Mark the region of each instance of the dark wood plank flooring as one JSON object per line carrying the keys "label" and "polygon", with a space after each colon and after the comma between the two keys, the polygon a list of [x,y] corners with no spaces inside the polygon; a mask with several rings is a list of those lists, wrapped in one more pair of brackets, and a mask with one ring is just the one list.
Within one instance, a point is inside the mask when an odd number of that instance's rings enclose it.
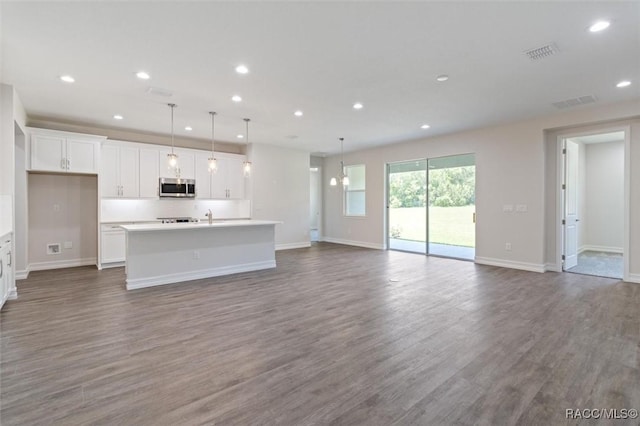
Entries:
{"label": "dark wood plank flooring", "polygon": [[[538,274],[406,253],[379,251],[322,243],[311,248],[277,252],[277,269],[126,292],[123,268],[100,271],[90,267],[32,273],[28,280],[18,282],[19,299],[8,303],[0,314],[1,330],[0,422],[3,426],[51,424],[188,425],[313,425],[317,424],[426,425],[577,424],[564,418],[566,408],[640,408],[640,286],[604,278],[552,273]],[[638,424],[629,418],[614,424]]]}

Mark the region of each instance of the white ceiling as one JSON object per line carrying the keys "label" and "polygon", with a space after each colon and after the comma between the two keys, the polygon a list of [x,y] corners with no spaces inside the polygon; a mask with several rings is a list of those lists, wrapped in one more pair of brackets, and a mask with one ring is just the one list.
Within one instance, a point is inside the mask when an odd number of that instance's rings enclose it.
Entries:
{"label": "white ceiling", "polygon": [[[251,117],[250,142],[275,144],[315,152],[338,153],[338,137],[345,137],[345,151],[431,136],[557,112],[552,103],[585,95],[596,95],[597,105],[640,98],[640,2],[210,2],[1,2],[2,82],[15,86],[30,116],[149,132],[170,133],[168,101],[178,104],[175,114],[177,134],[210,139],[210,110],[218,111],[216,139],[237,143],[236,134],[244,132],[243,117]],[[522,52],[553,42],[560,53],[534,63]],[[589,33],[588,26],[600,18],[612,21],[610,29],[600,33]],[[148,85],[169,90],[174,96],[166,98],[144,93]],[[138,69],[148,71],[153,78],[145,82],[133,76]],[[242,62],[250,68],[249,75],[237,75],[233,68]],[[64,84],[57,79],[64,74],[75,76],[75,84]],[[623,78],[634,83],[623,90],[614,85]],[[434,79],[438,74],[449,74],[450,80],[441,84]],[[237,105],[229,98],[239,93],[245,100]],[[351,108],[356,101],[364,103],[362,111]],[[304,117],[293,117],[296,109],[304,110]],[[122,122],[111,118],[116,113],[124,115]],[[424,122],[432,126],[427,131],[419,128]],[[195,130],[186,133],[184,125],[191,125]]]}

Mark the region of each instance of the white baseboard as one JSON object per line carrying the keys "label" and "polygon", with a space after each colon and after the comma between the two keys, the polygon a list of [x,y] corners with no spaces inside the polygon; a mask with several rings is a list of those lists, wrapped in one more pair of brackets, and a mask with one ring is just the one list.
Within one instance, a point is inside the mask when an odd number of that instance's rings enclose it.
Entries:
{"label": "white baseboard", "polygon": [[65,268],[83,266],[96,265],[98,259],[94,258],[85,258],[81,259],[64,260],[44,262],[32,263],[28,266],[28,271],[35,271]]}
{"label": "white baseboard", "polygon": [[593,251],[611,253],[621,254],[624,252],[623,248],[619,247],[598,246],[596,245],[585,245],[579,249],[579,253],[581,253],[585,251]]}
{"label": "white baseboard", "polygon": [[100,269],[106,269],[110,268],[121,267],[125,266],[125,262],[123,261],[118,262],[102,263],[99,268]]}
{"label": "white baseboard", "polygon": [[524,262],[520,262],[501,259],[490,258],[482,257],[475,257],[475,263],[479,264],[502,267],[505,268],[515,269],[528,271],[541,273],[545,272],[546,266],[543,264],[536,264]]}
{"label": "white baseboard", "polygon": [[545,271],[554,272],[563,272],[562,269],[562,267],[555,263],[546,263],[545,266]]}
{"label": "white baseboard", "polygon": [[341,239],[329,237],[324,237],[322,241],[327,242],[347,245],[360,247],[373,249],[384,250],[384,244],[380,244],[372,243],[357,241]]}
{"label": "white baseboard", "polygon": [[257,262],[245,264],[221,267],[200,270],[146,278],[130,279],[126,279],[126,289],[130,290],[175,283],[213,277],[245,272],[275,268],[276,264],[274,259],[269,261]]}
{"label": "white baseboard", "polygon": [[30,269],[28,266],[27,269],[23,270],[16,270],[15,273],[15,279],[18,280],[22,280],[27,279],[30,271]]}
{"label": "white baseboard", "polygon": [[629,274],[628,280],[625,281],[633,283],[639,283],[640,285],[640,274]]}
{"label": "white baseboard", "polygon": [[15,300],[18,298],[17,289],[15,288],[10,290],[8,295],[7,300]]}
{"label": "white baseboard", "polygon": [[311,246],[311,242],[303,242],[299,243],[292,243],[278,244],[274,247],[276,251],[293,249],[302,248],[307,248]]}

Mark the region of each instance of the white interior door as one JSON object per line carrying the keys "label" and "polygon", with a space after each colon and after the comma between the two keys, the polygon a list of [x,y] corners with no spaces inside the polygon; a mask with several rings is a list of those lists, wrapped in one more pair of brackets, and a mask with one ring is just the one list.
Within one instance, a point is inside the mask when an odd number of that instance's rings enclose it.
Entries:
{"label": "white interior door", "polygon": [[565,140],[565,194],[564,237],[564,262],[563,269],[567,270],[577,265],[578,245],[577,224],[578,220],[578,177],[579,145],[575,142]]}
{"label": "white interior door", "polygon": [[320,185],[321,181],[320,176],[320,168],[314,167],[310,169],[310,237],[311,241],[318,241],[319,237],[320,218],[321,200],[321,189]]}

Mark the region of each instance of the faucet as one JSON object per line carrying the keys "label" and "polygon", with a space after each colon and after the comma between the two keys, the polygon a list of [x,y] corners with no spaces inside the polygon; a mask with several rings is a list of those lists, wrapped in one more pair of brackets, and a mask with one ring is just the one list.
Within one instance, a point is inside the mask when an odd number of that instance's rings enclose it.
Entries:
{"label": "faucet", "polygon": [[213,222],[213,215],[211,209],[210,209],[207,211],[209,212],[204,215],[209,218],[208,219],[209,224],[212,224]]}

